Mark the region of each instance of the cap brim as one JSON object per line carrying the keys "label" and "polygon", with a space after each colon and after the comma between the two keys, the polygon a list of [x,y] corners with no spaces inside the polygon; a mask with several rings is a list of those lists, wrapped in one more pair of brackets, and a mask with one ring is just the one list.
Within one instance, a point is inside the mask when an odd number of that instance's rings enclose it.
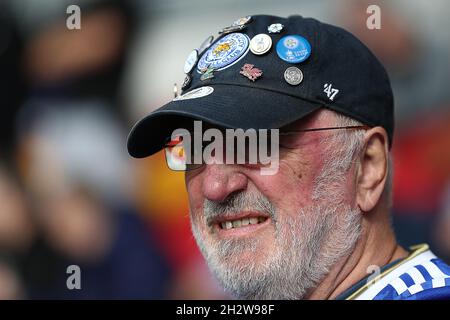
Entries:
{"label": "cap brim", "polygon": [[136,158],[148,157],[162,149],[166,140],[176,128],[192,127],[193,120],[201,120],[220,127],[237,129],[241,128],[245,130],[252,128],[257,129],[271,129],[280,128],[307,115],[320,108],[320,105],[289,95],[269,90],[250,87],[231,85],[210,85],[215,89],[211,94],[197,98],[172,101],[158,109],[136,123],[128,136],[127,148],[130,155]]}

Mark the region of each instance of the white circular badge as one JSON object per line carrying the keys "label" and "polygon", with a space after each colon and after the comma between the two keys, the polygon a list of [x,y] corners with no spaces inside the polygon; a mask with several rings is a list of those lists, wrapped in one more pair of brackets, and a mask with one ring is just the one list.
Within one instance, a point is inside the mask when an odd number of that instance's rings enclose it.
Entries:
{"label": "white circular badge", "polygon": [[184,69],[184,73],[187,74],[191,72],[191,71],[194,67],[198,59],[198,52],[195,48],[188,56],[185,62]]}
{"label": "white circular badge", "polygon": [[251,39],[250,44],[250,50],[253,54],[257,55],[261,55],[264,54],[269,51],[272,46],[272,40],[270,36],[266,34],[261,33],[261,34],[256,35]]}

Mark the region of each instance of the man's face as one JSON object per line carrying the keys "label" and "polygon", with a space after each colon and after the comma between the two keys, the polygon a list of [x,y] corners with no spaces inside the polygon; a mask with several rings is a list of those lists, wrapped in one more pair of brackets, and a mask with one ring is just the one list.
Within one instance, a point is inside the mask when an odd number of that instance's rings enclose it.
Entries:
{"label": "man's face", "polygon": [[[329,271],[340,258],[349,254],[358,238],[360,229],[360,215],[354,200],[353,168],[339,172],[338,168],[329,163],[330,150],[342,147],[330,145],[334,131],[322,131],[280,136],[280,156],[278,173],[274,175],[261,175],[259,168],[245,165],[208,165],[186,173],[186,183],[189,196],[192,229],[197,242],[211,269],[225,288],[239,298],[277,298],[298,299],[304,297]],[[333,112],[322,110],[290,126],[287,131],[336,126]]]}

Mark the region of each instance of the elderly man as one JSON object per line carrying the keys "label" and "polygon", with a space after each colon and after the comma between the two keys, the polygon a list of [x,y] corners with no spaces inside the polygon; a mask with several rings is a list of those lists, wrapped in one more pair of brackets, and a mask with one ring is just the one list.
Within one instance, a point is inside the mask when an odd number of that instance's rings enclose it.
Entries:
{"label": "elderly man", "polygon": [[[128,144],[129,154],[140,159],[165,148],[169,167],[175,170],[185,170],[193,234],[210,268],[225,289],[238,298],[249,299],[437,299],[450,298],[450,268],[430,252],[425,244],[405,250],[398,245],[390,224],[391,178],[390,148],[393,136],[393,97],[388,77],[382,65],[362,43],[343,29],[299,16],[284,18],[260,15],[243,17],[220,31],[217,39],[210,37],[188,56],[184,68],[186,78],[183,84],[183,94],[137,123],[130,133]],[[260,135],[253,142],[244,134],[244,147],[239,150],[239,135],[253,129]],[[235,128],[232,144],[219,136]],[[262,148],[269,156],[269,162],[262,160]],[[204,141],[224,143],[213,148]],[[260,136],[270,128],[270,139]],[[243,154],[244,161],[231,161]],[[271,172],[262,172],[267,167],[276,168]],[[256,161],[249,161],[256,152]]]}

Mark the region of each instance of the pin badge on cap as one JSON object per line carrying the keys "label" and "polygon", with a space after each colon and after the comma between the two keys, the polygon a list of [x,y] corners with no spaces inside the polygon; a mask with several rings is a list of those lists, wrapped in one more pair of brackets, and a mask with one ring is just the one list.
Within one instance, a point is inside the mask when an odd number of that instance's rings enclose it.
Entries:
{"label": "pin badge on cap", "polygon": [[303,80],[303,74],[301,70],[299,68],[295,67],[292,66],[292,67],[287,68],[284,73],[284,78],[288,84],[295,86],[295,85],[299,85]]}
{"label": "pin badge on cap", "polygon": [[262,55],[269,51],[272,46],[272,41],[271,37],[266,34],[258,34],[251,39],[250,44],[250,51],[256,55]]}
{"label": "pin badge on cap", "polygon": [[195,65],[198,60],[198,52],[195,48],[188,56],[185,62],[184,69],[184,73],[189,74]]}
{"label": "pin badge on cap", "polygon": [[232,26],[240,26],[248,24],[252,20],[252,16],[244,16],[246,17],[242,17],[233,22]]}
{"label": "pin badge on cap", "polygon": [[257,79],[262,76],[263,73],[261,69],[255,68],[253,64],[245,64],[241,69],[240,74],[246,77],[250,80],[254,82]]}
{"label": "pin badge on cap", "polygon": [[213,66],[209,65],[209,66],[200,70],[202,73],[200,80],[203,81],[214,78],[214,73],[213,73],[215,70]]}
{"label": "pin badge on cap", "polygon": [[299,35],[289,35],[284,37],[279,40],[276,46],[276,50],[279,57],[283,60],[289,63],[299,63],[305,61],[310,56],[311,52],[311,47],[308,41],[303,37]]}
{"label": "pin badge on cap", "polygon": [[178,96],[178,88],[176,83],[175,83],[173,88],[174,98],[177,98]]}
{"label": "pin badge on cap", "polygon": [[237,26],[232,26],[224,27],[220,32],[219,30],[219,34],[226,34],[235,32],[240,31],[246,28],[246,25],[235,25]]}
{"label": "pin badge on cap", "polygon": [[182,84],[182,87],[181,88],[183,91],[187,89],[190,85],[192,81],[192,77],[188,74],[187,74]]}
{"label": "pin badge on cap", "polygon": [[206,49],[210,47],[214,39],[214,37],[215,36],[211,35],[203,41],[201,45],[199,46],[198,50],[198,54],[201,55]]}
{"label": "pin badge on cap", "polygon": [[233,33],[225,36],[218,41],[213,45],[203,54],[198,63],[197,68],[200,71],[210,66],[214,67],[215,71],[219,71],[229,67],[245,56],[249,49],[249,43],[250,41],[247,35],[240,33]]}
{"label": "pin badge on cap", "polygon": [[215,89],[209,86],[203,86],[183,94],[183,95],[178,96],[171,101],[177,101],[195,99],[204,97],[209,95],[213,93]]}
{"label": "pin badge on cap", "polygon": [[272,25],[268,26],[268,32],[271,33],[279,33],[283,30],[284,26],[284,25],[280,23],[276,23],[274,24],[270,24]]}

